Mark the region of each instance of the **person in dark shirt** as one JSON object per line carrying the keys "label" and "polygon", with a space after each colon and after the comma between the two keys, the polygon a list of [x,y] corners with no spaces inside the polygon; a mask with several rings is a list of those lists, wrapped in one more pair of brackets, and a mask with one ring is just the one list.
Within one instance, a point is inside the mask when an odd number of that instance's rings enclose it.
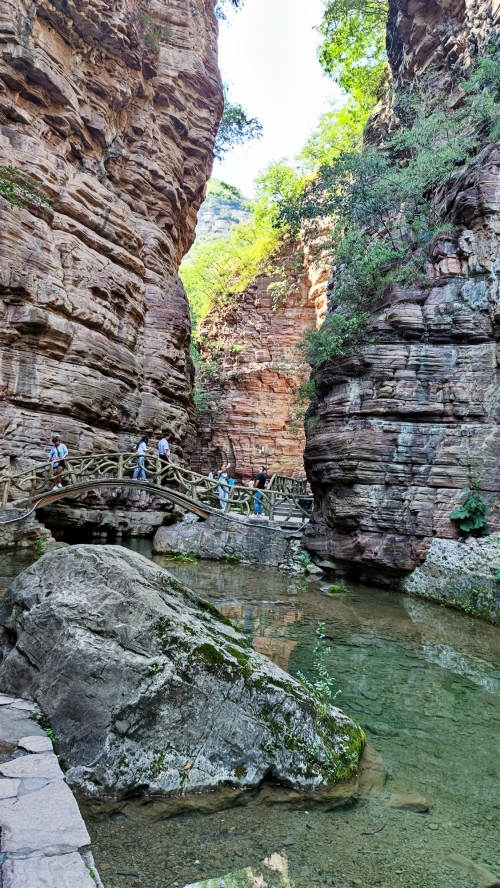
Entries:
{"label": "person in dark shirt", "polygon": [[267,479],[264,465],[262,466],[260,471],[256,476],[254,480],[254,486],[255,490],[254,499],[254,515],[262,515],[263,511],[263,496],[262,491],[265,487]]}

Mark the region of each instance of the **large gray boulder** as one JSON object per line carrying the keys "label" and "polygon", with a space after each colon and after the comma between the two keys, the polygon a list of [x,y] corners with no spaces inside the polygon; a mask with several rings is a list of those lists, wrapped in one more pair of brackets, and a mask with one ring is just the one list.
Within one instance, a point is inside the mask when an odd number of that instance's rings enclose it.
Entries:
{"label": "large gray boulder", "polygon": [[165,795],[177,791],[210,789],[229,784],[239,787],[255,787],[266,777],[297,789],[314,789],[345,782],[355,774],[364,741],[362,730],[340,710],[329,706],[252,648],[244,635],[215,609],[154,563],[119,546],[77,546],[48,553],[14,580],[0,608],[0,642],[3,647],[0,689],[36,701],[48,718],[55,735],[68,782],[94,796],[119,796],[138,791]]}
{"label": "large gray boulder", "polygon": [[433,540],[425,561],[401,582],[401,588],[404,592],[437,601],[463,610],[467,613],[483,617],[493,622],[500,622],[500,534],[496,533],[489,536],[477,539],[472,537],[465,541],[455,541],[437,538]]}

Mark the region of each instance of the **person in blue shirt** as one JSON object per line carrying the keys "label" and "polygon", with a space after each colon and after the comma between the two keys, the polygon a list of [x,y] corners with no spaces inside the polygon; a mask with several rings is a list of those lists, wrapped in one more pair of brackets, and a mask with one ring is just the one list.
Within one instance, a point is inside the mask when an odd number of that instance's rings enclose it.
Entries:
{"label": "person in blue shirt", "polygon": [[64,443],[62,443],[59,435],[54,435],[52,438],[52,446],[47,459],[52,462],[53,473],[56,483],[53,489],[58,489],[63,487],[60,477],[65,469],[65,459],[68,455],[68,449]]}
{"label": "person in blue shirt", "polygon": [[158,444],[158,455],[161,462],[165,464],[162,468],[162,485],[166,485],[166,477],[163,473],[167,464],[171,462],[171,455],[170,442],[171,434],[168,430],[162,431],[162,437]]}

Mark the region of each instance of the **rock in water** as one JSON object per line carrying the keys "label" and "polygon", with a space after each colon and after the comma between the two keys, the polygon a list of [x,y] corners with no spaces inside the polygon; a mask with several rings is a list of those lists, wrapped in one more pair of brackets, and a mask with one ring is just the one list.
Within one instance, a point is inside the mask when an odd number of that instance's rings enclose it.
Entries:
{"label": "rock in water", "polygon": [[253,650],[247,638],[213,607],[150,560],[120,547],[79,545],[48,553],[14,580],[0,608],[0,639],[3,649],[0,689],[37,701],[58,739],[58,751],[68,768],[67,782],[94,796],[121,796],[133,792],[167,794],[189,789],[199,791],[229,784],[238,787],[255,787],[266,777],[297,789],[319,789],[346,781],[355,774],[365,738],[360,728],[338,708],[327,706],[277,666]]}

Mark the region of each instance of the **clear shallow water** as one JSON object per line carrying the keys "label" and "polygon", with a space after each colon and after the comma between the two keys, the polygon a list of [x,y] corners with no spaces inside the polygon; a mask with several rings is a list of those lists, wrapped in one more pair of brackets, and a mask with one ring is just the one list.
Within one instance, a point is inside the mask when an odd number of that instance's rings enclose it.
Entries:
{"label": "clear shallow water", "polygon": [[[498,743],[500,716],[500,629],[426,602],[373,589],[359,589],[332,597],[321,590],[321,583],[285,577],[272,570],[201,562],[181,565],[154,558],[212,602],[253,637],[255,648],[292,673],[309,671],[318,619],[324,621],[331,652],[325,660],[341,692],[336,702],[365,728],[369,744],[382,756],[388,775],[385,788],[349,808],[331,810],[262,804],[205,814],[190,812],[166,820],[160,804],[132,801],[110,816],[94,819],[90,809],[84,808],[96,862],[106,888],[176,888],[250,866],[277,852],[287,857],[290,883],[295,888],[343,888],[347,886],[401,888],[471,888],[489,883],[479,866],[500,877]],[[390,807],[391,796],[417,791],[430,804],[430,813],[422,814]]]}

